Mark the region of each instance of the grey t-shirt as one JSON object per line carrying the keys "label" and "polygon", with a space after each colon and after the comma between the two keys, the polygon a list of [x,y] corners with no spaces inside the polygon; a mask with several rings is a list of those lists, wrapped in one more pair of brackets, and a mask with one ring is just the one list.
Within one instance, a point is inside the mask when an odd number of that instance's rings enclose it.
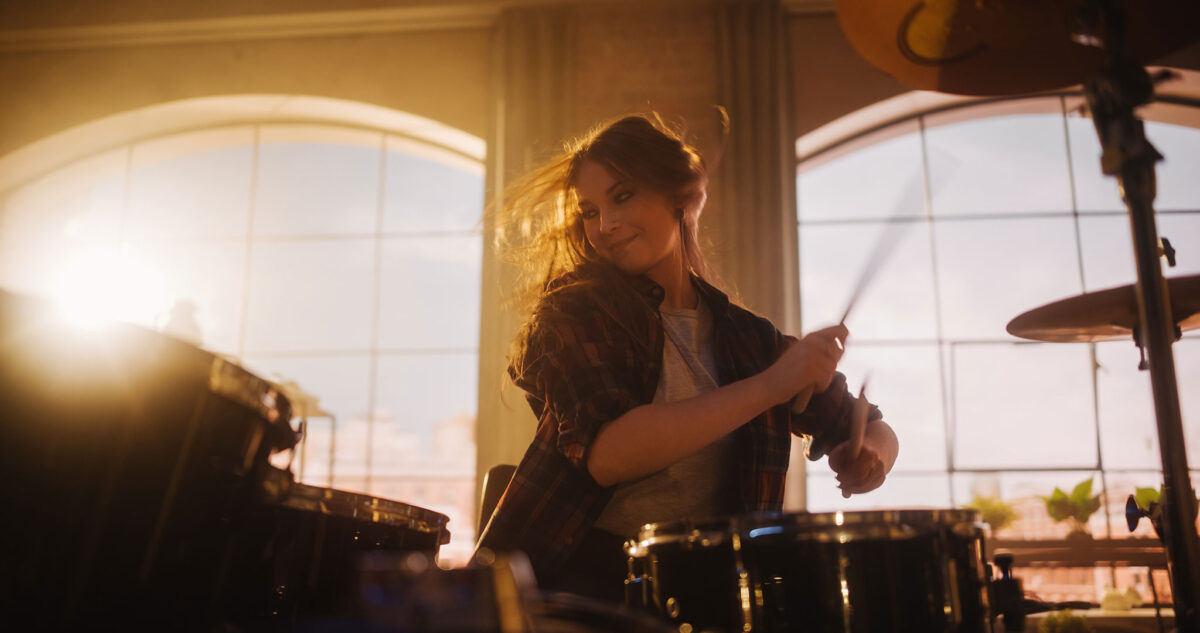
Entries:
{"label": "grey t-shirt", "polygon": [[[664,469],[638,480],[618,485],[610,501],[595,524],[598,528],[632,539],[643,524],[722,515],[732,512],[736,479],[733,464],[733,437],[731,433]],[[713,350],[713,325],[711,312],[701,300],[697,309],[661,309],[665,334],[663,366],[654,402],[683,400],[718,388],[716,361]]]}

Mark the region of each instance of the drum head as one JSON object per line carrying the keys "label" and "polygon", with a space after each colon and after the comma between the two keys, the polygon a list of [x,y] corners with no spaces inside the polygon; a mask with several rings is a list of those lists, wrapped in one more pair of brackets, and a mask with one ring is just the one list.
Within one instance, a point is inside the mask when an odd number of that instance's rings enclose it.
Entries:
{"label": "drum head", "polygon": [[886,509],[866,511],[815,513],[792,513],[770,512],[649,524],[642,527],[636,540],[627,546],[627,553],[636,556],[646,548],[670,543],[691,548],[722,546],[735,535],[742,540],[782,535],[806,535],[810,538],[823,540],[898,539],[923,535],[949,527],[961,531],[983,530],[980,511],[964,509]]}
{"label": "drum head", "polygon": [[446,530],[449,517],[434,511],[400,502],[349,491],[293,483],[287,487],[282,499],[271,499],[270,502],[291,510],[353,520],[365,523],[385,525],[406,530],[431,534],[442,533],[448,541],[449,534]]}

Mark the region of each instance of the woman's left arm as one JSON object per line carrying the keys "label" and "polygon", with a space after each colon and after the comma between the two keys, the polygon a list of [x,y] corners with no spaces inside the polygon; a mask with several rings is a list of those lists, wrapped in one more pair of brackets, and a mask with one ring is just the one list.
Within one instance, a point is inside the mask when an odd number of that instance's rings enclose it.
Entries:
{"label": "woman's left arm", "polygon": [[837,474],[837,479],[844,493],[861,494],[878,488],[884,481],[895,462],[899,450],[898,439],[892,428],[881,419],[875,419],[867,423],[861,448],[857,456],[850,453],[853,449],[852,442],[843,442],[831,451],[828,456],[829,467]]}

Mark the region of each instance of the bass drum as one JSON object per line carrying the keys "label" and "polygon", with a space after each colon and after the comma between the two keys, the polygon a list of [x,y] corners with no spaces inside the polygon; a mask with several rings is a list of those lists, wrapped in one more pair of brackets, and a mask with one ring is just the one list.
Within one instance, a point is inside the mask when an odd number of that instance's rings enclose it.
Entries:
{"label": "bass drum", "polygon": [[970,633],[987,631],[988,613],[983,524],[976,510],[884,510],[863,512],[755,514],[710,520],[649,524],[627,546],[631,568],[629,597],[682,629],[780,633],[784,632],[857,633],[877,632]]}

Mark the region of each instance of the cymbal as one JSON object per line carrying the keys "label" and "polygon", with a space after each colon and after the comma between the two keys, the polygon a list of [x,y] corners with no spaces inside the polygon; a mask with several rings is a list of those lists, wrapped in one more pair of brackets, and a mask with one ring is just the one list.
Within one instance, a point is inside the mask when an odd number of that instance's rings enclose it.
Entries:
{"label": "cymbal", "polygon": [[[836,11],[841,28],[855,49],[873,65],[911,87],[965,95],[1000,96],[1049,90],[1079,84],[1104,61],[1103,50],[1077,43],[1071,39],[1070,16],[1073,0],[836,0]],[[1200,2],[1173,0],[1119,0],[1124,7],[1128,54],[1145,64],[1200,40]]]}
{"label": "cymbal", "polygon": [[[1006,328],[1011,335],[1027,339],[1051,342],[1092,342],[1130,338],[1139,320],[1135,285],[1127,285],[1088,293],[1054,302],[1026,312],[1011,320]],[[1167,279],[1169,297],[1172,307],[1172,321],[1184,331],[1200,328],[1200,274]]]}

